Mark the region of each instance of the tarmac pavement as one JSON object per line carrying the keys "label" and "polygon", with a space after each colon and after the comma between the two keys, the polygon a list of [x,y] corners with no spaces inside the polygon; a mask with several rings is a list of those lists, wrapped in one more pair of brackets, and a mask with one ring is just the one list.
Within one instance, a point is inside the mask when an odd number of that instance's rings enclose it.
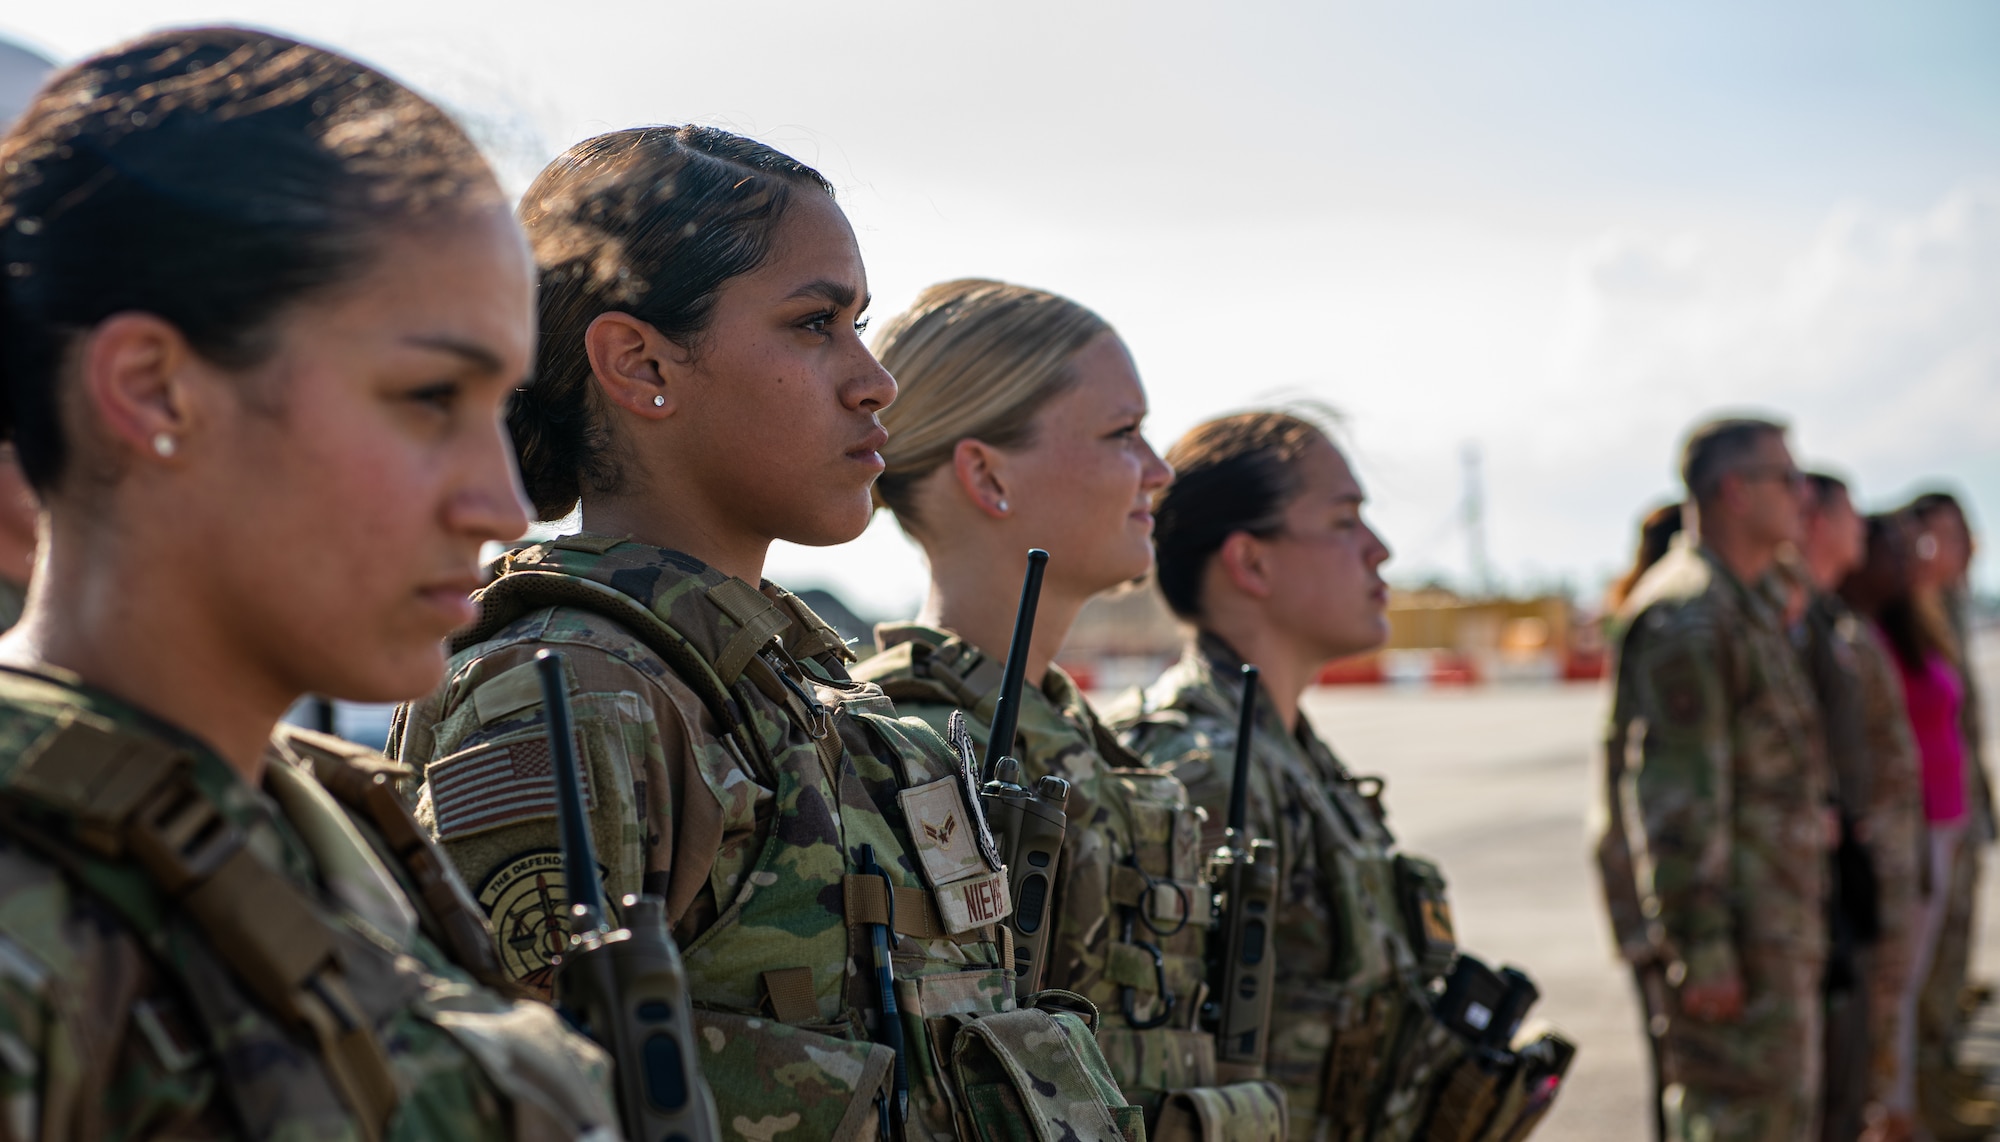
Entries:
{"label": "tarmac pavement", "polygon": [[[1438,861],[1448,879],[1461,946],[1491,964],[1517,963],[1537,981],[1543,996],[1531,1017],[1553,1024],[1579,1045],[1580,1053],[1557,1103],[1534,1137],[1537,1142],[1644,1142],[1650,1137],[1649,1080],[1632,980],[1613,952],[1588,837],[1608,695],[1600,683],[1426,690],[1350,687],[1315,690],[1304,705],[1318,732],[1355,773],[1384,776],[1390,827],[1407,849]],[[1990,979],[2000,936],[2000,874],[1986,876],[1975,976]],[[2000,639],[1988,638],[1980,655],[1990,729],[2000,725],[1994,699],[2000,690]]]}

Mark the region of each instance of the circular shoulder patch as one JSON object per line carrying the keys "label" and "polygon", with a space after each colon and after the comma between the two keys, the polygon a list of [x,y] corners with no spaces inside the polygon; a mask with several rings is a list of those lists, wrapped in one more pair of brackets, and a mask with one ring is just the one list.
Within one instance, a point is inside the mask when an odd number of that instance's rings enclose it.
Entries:
{"label": "circular shoulder patch", "polygon": [[525,985],[546,992],[552,987],[552,961],[568,946],[568,896],[561,854],[555,849],[537,849],[511,856],[484,881],[477,893],[477,902],[487,913],[495,930],[498,952],[506,972]]}

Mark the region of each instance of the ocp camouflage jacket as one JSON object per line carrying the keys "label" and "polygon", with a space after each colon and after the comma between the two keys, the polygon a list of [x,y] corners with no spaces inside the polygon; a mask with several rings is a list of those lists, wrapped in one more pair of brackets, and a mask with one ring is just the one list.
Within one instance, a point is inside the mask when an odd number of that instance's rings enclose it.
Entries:
{"label": "ocp camouflage jacket", "polygon": [[[1070,677],[1052,664],[1043,685],[1023,687],[1015,746],[1027,781],[1051,773],[1069,780],[1068,825],[1050,908],[1052,930],[1043,985],[1083,993],[1105,1013],[1097,1037],[1126,1094],[1144,1105],[1157,1134],[1162,1112],[1197,1111],[1211,1137],[1248,1140],[1283,1136],[1283,1103],[1269,1083],[1219,1083],[1213,1036],[1199,1028],[1198,1017],[1208,982],[1204,949],[1214,901],[1203,871],[1213,845],[1204,841],[1202,811],[1189,803],[1182,784],[1165,770],[1144,768],[1104,727]],[[1004,665],[949,632],[911,623],[878,626],[879,653],[856,667],[855,675],[881,686],[901,711],[941,729],[955,712],[966,719],[983,758]]]}
{"label": "ocp camouflage jacket", "polygon": [[[1673,977],[1702,982],[1742,977],[1754,1000],[1762,988],[1797,991],[1788,975],[1803,964],[1815,975],[1826,954],[1827,833],[1830,781],[1816,701],[1803,664],[1785,629],[1780,602],[1770,585],[1745,585],[1711,553],[1682,536],[1636,586],[1618,618],[1613,703],[1605,756],[1609,827],[1621,829],[1633,883],[1608,885],[1607,892],[1637,900],[1647,927],[1620,940],[1645,939]],[[1764,978],[1767,968],[1788,978]]]}
{"label": "ocp camouflage jacket", "polygon": [[[1016,1009],[998,922],[1007,912],[969,829],[952,827],[967,812],[958,758],[924,725],[898,719],[879,689],[847,678],[843,641],[795,597],[768,583],[755,588],[677,552],[609,538],[572,536],[508,552],[440,692],[397,716],[396,751],[426,775],[419,808],[490,912],[511,971],[544,987],[566,907],[547,739],[532,656],[542,647],[564,651],[597,851],[609,899],[644,890],[663,895],[684,959],[708,1078],[726,1138],[807,1140],[872,1136],[894,1059],[881,1034],[869,925],[894,924],[897,1003],[907,1033],[911,1113],[903,1138],[949,1139],[970,1133],[977,1117],[1008,1116],[1081,1139],[1130,1139],[1143,1127],[1109,1079],[1082,1018]],[[862,845],[871,845],[895,892],[861,873]]]}
{"label": "ocp camouflage jacket", "polygon": [[[41,675],[0,670],[0,1105],[0,1137],[12,1139],[536,1139],[609,1138],[616,1129],[603,1054],[538,1004],[501,998],[440,950],[453,944],[411,858],[431,862],[431,853],[392,846],[381,820],[355,811],[344,793],[399,776],[401,769],[336,740],[286,732],[274,739],[262,788],[252,788],[199,740],[52,669]],[[277,949],[289,963],[251,957],[262,971],[305,973],[305,987],[355,1023],[387,1066],[366,1089],[373,1111],[355,1105],[354,1056],[331,1049],[273,1008],[241,969],[246,947]],[[164,834],[184,840],[196,880],[168,886],[149,873],[143,843]],[[422,840],[387,787],[382,788],[411,839]],[[207,822],[188,836],[179,822]]]}
{"label": "ocp camouflage jacket", "polygon": [[[1287,732],[1272,701],[1258,702],[1246,825],[1251,836],[1276,842],[1283,876],[1275,935],[1277,967],[1268,1071],[1288,1094],[1292,1138],[1394,1138],[1415,1127],[1416,1110],[1386,1109],[1388,1062],[1421,972],[1398,902],[1394,842],[1373,799],[1313,731],[1301,713],[1296,734]],[[1185,648],[1180,660],[1144,693],[1123,699],[1107,716],[1133,754],[1177,774],[1216,827],[1225,819],[1233,778],[1241,684],[1241,658],[1217,638],[1203,635]]]}

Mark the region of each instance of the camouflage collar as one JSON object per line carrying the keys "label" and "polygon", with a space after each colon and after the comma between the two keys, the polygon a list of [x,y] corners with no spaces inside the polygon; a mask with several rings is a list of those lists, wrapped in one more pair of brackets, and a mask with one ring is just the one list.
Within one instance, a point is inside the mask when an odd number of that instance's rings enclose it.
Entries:
{"label": "camouflage collar", "polygon": [[749,659],[776,639],[795,660],[820,660],[830,671],[855,658],[839,635],[795,596],[767,580],[756,587],[714,569],[690,555],[621,538],[579,534],[533,543],[508,551],[501,559],[500,574],[529,569],[560,572],[608,586],[645,606],[685,637],[715,667],[726,683],[740,672]]}
{"label": "camouflage collar", "polygon": [[[957,691],[968,715],[983,725],[989,725],[998,699],[1004,663],[948,631],[914,622],[879,624],[876,629],[877,644],[885,651],[908,644],[913,671],[946,684]],[[1072,677],[1052,663],[1041,687],[1024,686],[1017,731],[1030,757],[1053,756],[1066,746],[1080,740],[1092,750],[1103,755],[1112,737],[1101,729],[1095,714]],[[1113,765],[1139,765],[1129,757],[1105,757]]]}
{"label": "camouflage collar", "polygon": [[[105,729],[163,742],[184,756],[195,784],[223,815],[250,833],[252,849],[271,863],[297,877],[312,878],[316,869],[309,849],[264,790],[251,786],[206,743],[182,728],[90,684],[64,668],[44,664],[32,670],[0,666],[0,756],[7,760],[0,768],[0,786],[10,785],[18,774],[20,763],[50,743],[70,721],[97,725]],[[292,763],[291,755],[275,746],[266,759],[271,766]]]}
{"label": "camouflage collar", "polygon": [[1707,564],[1711,573],[1739,602],[1746,613],[1756,621],[1772,630],[1783,630],[1785,605],[1784,585],[1777,563],[1754,583],[1746,583],[1706,544],[1688,540],[1684,532],[1673,539],[1667,558],[1672,558],[1678,550],[1697,557]]}
{"label": "camouflage collar", "polygon": [[[1199,706],[1203,713],[1228,719],[1232,726],[1239,715],[1242,692],[1240,677],[1244,659],[1227,642],[1212,633],[1197,628],[1194,638],[1183,652],[1184,659],[1197,663],[1204,683],[1196,689],[1191,704]],[[1257,720],[1259,731],[1271,740],[1289,742],[1310,756],[1324,755],[1329,762],[1333,760],[1332,752],[1317,736],[1303,709],[1299,709],[1296,733],[1288,732],[1266,687],[1260,681]]]}

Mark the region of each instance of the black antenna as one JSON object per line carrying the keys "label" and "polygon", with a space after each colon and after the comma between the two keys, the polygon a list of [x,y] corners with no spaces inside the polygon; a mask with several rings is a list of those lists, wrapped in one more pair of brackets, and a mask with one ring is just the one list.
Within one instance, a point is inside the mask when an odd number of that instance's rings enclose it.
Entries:
{"label": "black antenna", "polygon": [[535,662],[541,686],[552,762],[555,770],[560,844],[567,858],[566,867],[576,871],[567,877],[566,890],[570,903],[570,933],[609,932],[602,887],[594,871],[598,868],[589,821],[583,804],[582,787],[564,675],[562,654],[544,649],[536,653]]}
{"label": "black antenna", "polygon": [[1043,574],[1049,557],[1044,549],[1031,549],[1027,554],[1027,564],[1016,621],[1004,669],[1000,693],[996,702],[982,780],[993,780],[998,759],[1011,753],[1018,720],[1018,710]]}
{"label": "black antenna", "polygon": [[1246,829],[1248,780],[1250,766],[1252,737],[1254,730],[1259,672],[1257,666],[1245,664],[1241,669],[1244,690],[1239,713],[1239,731],[1235,747],[1235,761],[1227,826],[1237,835],[1239,844]]}

